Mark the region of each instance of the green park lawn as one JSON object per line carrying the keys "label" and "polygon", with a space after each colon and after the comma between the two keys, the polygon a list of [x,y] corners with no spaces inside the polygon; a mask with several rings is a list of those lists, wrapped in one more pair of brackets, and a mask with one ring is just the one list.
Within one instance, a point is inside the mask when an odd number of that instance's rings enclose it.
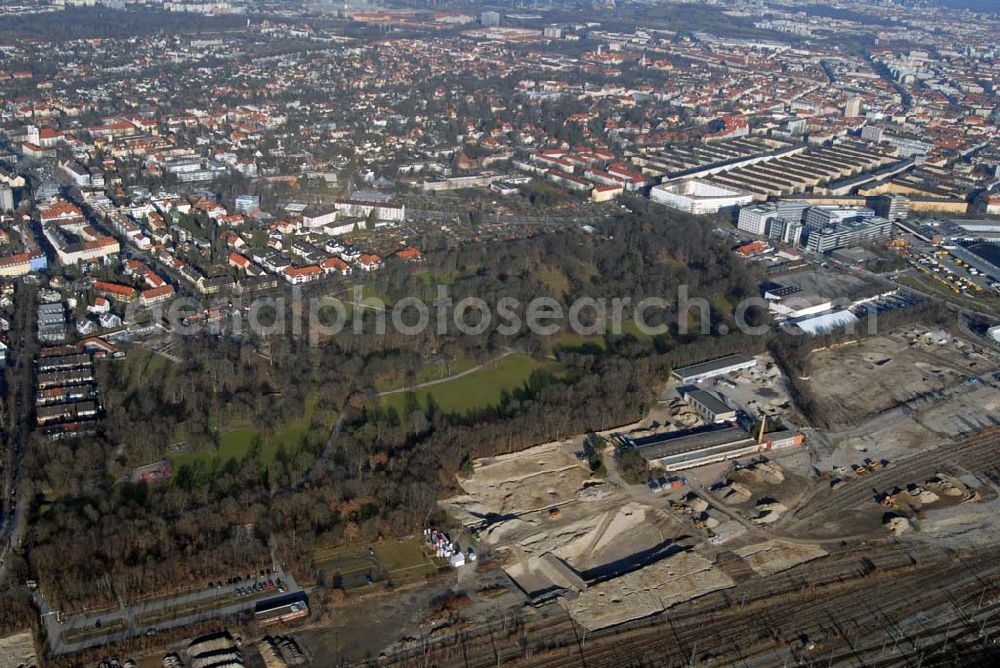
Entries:
{"label": "green park lawn", "polygon": [[[462,413],[498,404],[503,391],[512,391],[522,386],[534,370],[543,368],[555,371],[559,366],[554,362],[537,360],[525,354],[508,355],[493,366],[479,370],[466,376],[429,387],[412,391],[420,406],[426,409],[428,396],[431,396],[441,411],[448,413]],[[406,414],[407,392],[402,392],[382,397],[381,402],[384,407],[394,407],[400,416]]]}
{"label": "green park lawn", "polygon": [[476,366],[477,361],[460,353],[450,363],[443,361],[425,364],[416,374],[412,380],[402,376],[380,378],[376,383],[376,390],[380,392],[385,391],[390,391],[425,382],[431,381],[463,372]]}
{"label": "green park lawn", "polygon": [[[174,470],[185,464],[194,464],[199,461],[207,465],[214,459],[218,465],[233,459],[238,461],[246,457],[259,433],[255,427],[236,424],[230,426],[220,436],[218,449],[214,452],[183,453],[170,457]],[[307,433],[311,424],[316,407],[316,397],[311,397],[307,402],[302,416],[284,426],[270,439],[262,439],[260,453],[261,467],[273,468],[278,450],[281,445],[290,456],[300,449],[302,439]]]}

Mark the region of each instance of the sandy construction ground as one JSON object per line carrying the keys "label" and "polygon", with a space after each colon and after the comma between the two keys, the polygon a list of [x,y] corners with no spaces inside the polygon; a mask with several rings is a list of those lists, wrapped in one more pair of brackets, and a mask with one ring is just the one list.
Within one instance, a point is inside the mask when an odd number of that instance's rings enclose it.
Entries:
{"label": "sandy construction ground", "polygon": [[681,552],[639,570],[589,588],[573,600],[562,599],[562,604],[577,623],[591,630],[614,625],[658,613],[676,604],[696,598],[717,590],[733,587],[735,583],[730,577],[704,557],[693,552]]}
{"label": "sandy construction ground", "polygon": [[507,455],[476,460],[473,476],[458,480],[466,494],[448,499],[443,505],[446,510],[466,524],[478,522],[489,516],[510,516],[554,507],[578,499],[577,494],[590,478],[590,473],[585,464],[579,461],[558,443],[549,443]]}
{"label": "sandy construction ground", "polygon": [[0,668],[26,668],[38,665],[32,633],[27,630],[0,638]]}
{"label": "sandy construction ground", "polygon": [[936,392],[965,381],[969,377],[996,368],[997,362],[993,353],[974,352],[970,345],[950,339],[944,344],[930,343],[907,332],[865,339],[856,344],[817,352],[812,356],[811,365],[814,370],[808,382],[824,411],[833,423],[846,426],[856,424],[868,417],[925,394]]}
{"label": "sandy construction ground", "polygon": [[583,581],[610,575],[617,569],[626,570],[641,563],[644,555],[649,558],[668,551],[674,538],[683,533],[684,527],[664,511],[634,503],[627,503],[620,506],[608,508],[573,521],[550,523],[539,527],[520,525],[506,534],[506,538],[514,538],[498,548],[505,556],[504,570],[528,594],[538,594],[554,587],[582,589]]}
{"label": "sandy construction ground", "polygon": [[770,576],[806,562],[827,556],[828,553],[817,545],[790,543],[778,540],[771,540],[766,542],[735,549],[734,553],[744,559],[755,573],[762,576]]}
{"label": "sandy construction ground", "polygon": [[968,393],[921,412],[918,419],[923,426],[940,434],[951,436],[978,430],[983,427],[1000,424],[1000,388],[984,385],[974,389]]}

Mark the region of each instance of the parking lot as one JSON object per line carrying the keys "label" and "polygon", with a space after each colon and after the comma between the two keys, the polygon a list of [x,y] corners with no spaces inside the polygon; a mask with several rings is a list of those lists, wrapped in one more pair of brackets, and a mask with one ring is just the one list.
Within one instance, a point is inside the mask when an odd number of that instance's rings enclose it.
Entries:
{"label": "parking lot", "polygon": [[231,577],[225,581],[214,581],[199,590],[94,614],[81,614],[64,617],[50,607],[39,589],[35,593],[35,601],[49,636],[53,652],[57,655],[70,653],[140,635],[154,635],[160,631],[211,619],[219,619],[252,611],[259,601],[286,593],[297,593],[303,591],[290,572],[265,569]]}

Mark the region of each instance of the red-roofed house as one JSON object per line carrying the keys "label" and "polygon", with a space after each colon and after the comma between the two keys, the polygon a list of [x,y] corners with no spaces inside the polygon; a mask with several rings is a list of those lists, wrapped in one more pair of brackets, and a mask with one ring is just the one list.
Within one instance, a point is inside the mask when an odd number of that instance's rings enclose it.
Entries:
{"label": "red-roofed house", "polygon": [[323,270],[317,265],[310,265],[302,267],[286,267],[282,272],[286,281],[294,285],[306,283],[317,280],[324,275]]}
{"label": "red-roofed house", "polygon": [[413,262],[419,262],[424,259],[422,254],[418,249],[411,247],[406,247],[395,253],[396,257],[403,260]]}
{"label": "red-roofed house", "polygon": [[87,311],[94,314],[102,314],[110,312],[110,303],[104,296],[99,296],[94,299],[94,304],[87,307]]}
{"label": "red-roofed house", "polygon": [[78,350],[92,353],[97,357],[105,356],[120,357],[124,357],[124,353],[101,337],[94,336],[82,340],[77,343]]}
{"label": "red-roofed house", "polygon": [[93,286],[93,292],[98,295],[107,297],[114,300],[129,302],[135,298],[136,290],[132,287],[120,284],[102,281],[96,281]]}
{"label": "red-roofed house", "polygon": [[987,213],[993,215],[1000,215],[1000,196],[995,196],[987,198]]}
{"label": "red-roofed house", "polygon": [[362,270],[371,272],[382,268],[383,264],[382,258],[378,255],[366,253],[361,255],[358,259],[356,263]]}
{"label": "red-roofed house", "polygon": [[41,148],[52,148],[63,142],[64,138],[63,132],[55,130],[51,128],[41,128],[38,134],[38,143]]}
{"label": "red-roofed house", "polygon": [[251,261],[247,258],[240,254],[235,252],[231,252],[228,257],[228,262],[229,266],[242,270],[248,270],[251,265]]}
{"label": "red-roofed house", "polygon": [[82,218],[84,214],[80,208],[68,202],[62,201],[57,201],[50,206],[40,211],[40,219],[43,224],[55,221],[65,221]]}
{"label": "red-roofed house", "polygon": [[174,289],[172,285],[167,284],[159,287],[148,289],[142,292],[140,296],[140,304],[145,307],[166,301],[172,297],[174,293]]}
{"label": "red-roofed house", "polygon": [[36,159],[40,159],[46,157],[46,155],[50,153],[48,150],[29,142],[24,142],[22,145],[22,152],[25,157]]}
{"label": "red-roofed house", "polygon": [[147,271],[144,275],[144,280],[147,285],[151,288],[158,288],[166,285],[166,281],[159,276],[155,273],[151,271]]}
{"label": "red-roofed house", "polygon": [[16,277],[28,274],[31,270],[30,256],[26,253],[21,253],[0,258],[0,276],[5,277]]}
{"label": "red-roofed house", "polygon": [[751,257],[757,255],[763,254],[771,250],[770,246],[759,241],[753,241],[753,242],[745,244],[737,248],[736,252],[745,257]]}
{"label": "red-roofed house", "polygon": [[342,259],[338,257],[332,257],[325,260],[320,264],[320,268],[327,274],[336,272],[342,275],[348,275],[351,271],[350,265]]}

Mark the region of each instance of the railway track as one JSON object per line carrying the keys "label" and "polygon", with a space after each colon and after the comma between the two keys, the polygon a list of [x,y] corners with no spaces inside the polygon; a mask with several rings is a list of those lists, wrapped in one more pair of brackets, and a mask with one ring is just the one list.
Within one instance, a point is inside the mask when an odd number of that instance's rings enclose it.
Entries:
{"label": "railway track", "polygon": [[[814,637],[818,634],[832,638],[831,645],[848,645],[840,654],[847,660],[859,653],[858,640],[866,630],[877,637],[886,628],[918,610],[922,612],[953,604],[953,593],[932,585],[950,579],[967,594],[981,588],[980,574],[970,575],[961,564],[942,570],[938,562],[887,578],[809,590],[798,595],[780,595],[743,609],[731,608],[708,615],[698,614],[673,615],[658,627],[639,628],[590,640],[581,638],[575,653],[572,648],[535,654],[529,664],[546,668],[559,668],[584,664],[591,666],[628,665],[684,665],[710,657],[721,665],[767,666],[785,662],[800,636]],[[1000,566],[992,566],[990,575],[1000,575]],[[918,638],[911,650],[921,649]],[[876,594],[880,605],[871,605]]]}
{"label": "railway track", "polygon": [[[922,618],[932,613],[956,625],[947,608],[987,590],[1000,592],[1000,548],[973,552],[966,560],[933,545],[905,544],[887,537],[863,543],[826,543],[829,556],[765,578],[754,574],[743,560],[723,552],[718,563],[738,585],[679,605],[658,615],[591,632],[575,624],[560,606],[552,603],[524,613],[513,623],[470,627],[400,651],[379,664],[410,666],[477,666],[520,665],[547,668],[587,665],[682,665],[711,657],[722,665],[812,664],[814,657],[800,648],[802,636],[828,638],[822,649],[823,658],[841,662],[887,661],[886,665],[904,665],[913,652],[927,651],[921,644],[941,631],[933,624],[924,628]],[[892,467],[815,496],[781,528],[799,539],[843,514],[873,504],[873,493],[924,480],[938,470],[958,468],[981,474],[997,469],[1000,459],[1000,434],[990,431],[898,461]],[[975,641],[956,631],[951,642]],[[885,655],[885,645],[891,642],[895,655]],[[994,622],[979,620],[986,631]]]}
{"label": "railway track", "polygon": [[[773,648],[776,641],[786,642],[807,627],[819,628],[829,624],[827,617],[809,618],[802,611],[823,601],[822,610],[833,606],[864,605],[872,582],[878,583],[888,594],[894,591],[903,594],[912,591],[911,574],[919,572],[931,579],[940,577],[939,565],[954,560],[946,553],[930,548],[909,549],[899,543],[868,546],[853,545],[833,551],[828,557],[767,578],[747,577],[734,589],[715,593],[672,608],[666,613],[589,633],[575,624],[558,605],[550,605],[521,624],[507,629],[488,627],[471,628],[398,654],[386,662],[395,665],[444,665],[483,666],[504,664],[540,666],[599,665],[642,659],[661,666],[681,655],[685,664],[699,645],[707,651],[706,638],[740,638],[751,645],[734,645],[725,651],[738,659],[748,646]],[[900,584],[893,584],[885,578],[890,575],[901,578]],[[736,564],[722,563],[728,571]]]}
{"label": "railway track", "polygon": [[814,496],[801,508],[786,515],[777,525],[777,529],[797,539],[808,538],[815,534],[817,538],[830,538],[815,531],[834,521],[844,513],[873,500],[873,488],[882,491],[914,482],[920,482],[942,468],[955,467],[982,474],[1000,464],[1000,434],[990,433],[970,437],[954,445],[942,444],[935,448],[898,461],[890,468],[849,481],[838,489]]}

